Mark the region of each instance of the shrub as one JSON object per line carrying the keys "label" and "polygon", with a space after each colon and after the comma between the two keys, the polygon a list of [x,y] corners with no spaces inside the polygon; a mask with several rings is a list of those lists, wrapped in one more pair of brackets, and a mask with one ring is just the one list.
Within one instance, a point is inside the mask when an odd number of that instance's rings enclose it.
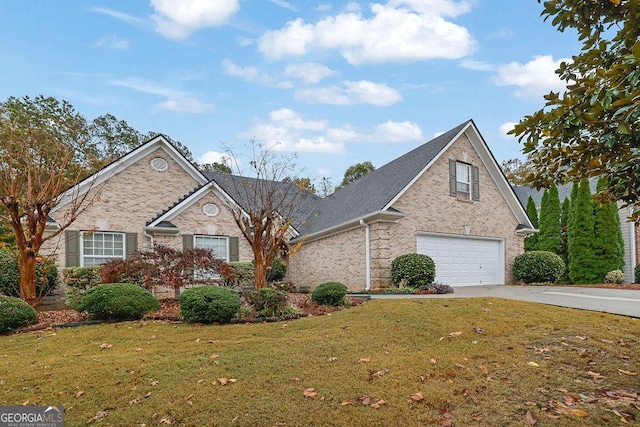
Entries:
{"label": "shrub", "polygon": [[429,283],[431,284],[422,285],[417,289],[424,291],[428,291],[434,294],[444,294],[453,293],[454,291],[452,287],[446,284],[440,283]]}
{"label": "shrub", "polygon": [[634,279],[635,277],[634,283],[640,283],[640,264],[637,264],[634,271]]}
{"label": "shrub", "polygon": [[235,274],[235,279],[227,275],[223,275],[225,282],[225,286],[234,287],[238,287],[242,288],[247,287],[253,287],[255,282],[255,267],[253,262],[231,262],[230,264],[233,269]]}
{"label": "shrub", "polygon": [[266,278],[269,283],[275,282],[279,282],[283,280],[286,274],[286,265],[284,261],[280,258],[275,258],[271,263],[269,268],[267,270]]}
{"label": "shrub", "polygon": [[[8,249],[4,248],[0,248],[0,293],[10,296],[16,297],[20,297],[19,270],[17,257]],[[57,269],[53,261],[48,259],[38,259],[36,266],[36,296],[40,297],[50,294],[55,288],[59,282]]]}
{"label": "shrub", "polygon": [[287,301],[286,292],[281,291],[270,287],[266,287],[261,289],[250,292],[245,297],[248,304],[252,305],[259,314],[266,317],[270,317],[279,316],[286,307],[287,305]]}
{"label": "shrub", "polygon": [[96,286],[88,290],[80,302],[77,306],[77,311],[87,311],[93,318],[100,319],[127,320],[134,320],[141,319],[148,313],[159,309],[159,304],[155,297],[148,291],[136,285],[120,283]]}
{"label": "shrub", "polygon": [[546,282],[555,283],[561,277],[565,270],[565,265],[562,259],[557,254],[546,251],[530,251],[517,256],[514,261],[513,272],[516,279],[525,283]]}
{"label": "shrub", "polygon": [[210,323],[217,322],[222,323],[230,321],[238,311],[241,305],[239,294],[234,290],[227,288],[215,286],[201,286],[187,289],[181,293],[179,297],[180,311],[182,317],[189,322]]}
{"label": "shrub", "polygon": [[101,266],[95,266],[93,267],[72,267],[63,269],[62,274],[64,284],[66,288],[66,304],[70,307],[76,309],[87,290],[92,288],[101,284]]}
{"label": "shrub", "polygon": [[604,283],[617,284],[621,284],[624,282],[625,276],[624,278],[624,274],[621,270],[617,269],[619,270],[613,270],[607,273],[604,278]]}
{"label": "shrub", "polygon": [[6,332],[25,327],[36,322],[37,316],[35,309],[19,298],[8,296],[0,296],[0,333]]}
{"label": "shrub", "polygon": [[398,286],[404,285],[409,287],[416,288],[422,285],[432,283],[435,277],[435,264],[429,256],[415,253],[400,255],[392,261],[391,268],[391,283]]}
{"label": "shrub", "polygon": [[337,306],[343,303],[348,289],[344,284],[336,282],[327,282],[318,286],[312,293],[311,298],[313,302],[322,305],[326,305]]}

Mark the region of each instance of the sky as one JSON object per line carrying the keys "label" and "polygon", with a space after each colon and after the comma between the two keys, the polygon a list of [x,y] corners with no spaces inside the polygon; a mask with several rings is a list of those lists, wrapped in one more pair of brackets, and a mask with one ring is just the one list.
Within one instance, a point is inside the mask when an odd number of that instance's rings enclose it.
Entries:
{"label": "sky", "polygon": [[109,112],[144,134],[150,131],[163,133],[185,144],[199,163],[219,162],[229,148],[238,155],[245,153],[252,138],[275,149],[284,157],[296,156],[296,173],[318,183],[323,176],[338,184],[349,166],[370,160],[376,168],[472,118],[498,162],[522,156],[520,143],[507,133],[519,120],[544,106],[543,94],[564,89],[554,71],[561,62],[580,52],[576,32],[559,32],[541,17],[542,5],[535,0],[383,0],[372,2],[313,0],[156,0],[146,1],[0,0],[0,98],[45,95],[68,101],[89,120]]}

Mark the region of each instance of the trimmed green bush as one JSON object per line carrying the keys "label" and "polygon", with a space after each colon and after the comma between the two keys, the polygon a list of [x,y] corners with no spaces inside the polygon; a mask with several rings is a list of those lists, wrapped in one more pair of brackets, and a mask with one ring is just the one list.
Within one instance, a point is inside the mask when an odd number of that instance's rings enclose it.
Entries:
{"label": "trimmed green bush", "polygon": [[66,289],[66,301],[67,306],[76,309],[87,290],[92,288],[101,284],[102,279],[101,274],[101,266],[95,266],[91,267],[71,267],[63,269],[62,274],[63,278],[62,279]]}
{"label": "trimmed green bush", "polygon": [[98,319],[121,320],[136,320],[141,319],[148,313],[159,309],[159,304],[155,297],[147,290],[136,285],[130,284],[118,283],[97,286],[88,290],[76,308],[79,311],[86,311],[94,318]]}
{"label": "trimmed green bush", "polygon": [[607,273],[604,278],[604,283],[613,284],[621,284],[623,283],[625,278],[624,274],[621,270],[617,269],[618,270],[613,270]]}
{"label": "trimmed green bush", "polygon": [[269,268],[267,270],[266,278],[269,283],[275,282],[279,282],[283,280],[286,274],[286,263],[280,258],[275,258],[271,263]]}
{"label": "trimmed green bush", "polygon": [[241,305],[241,301],[238,292],[228,288],[215,286],[202,286],[187,289],[181,293],[179,297],[180,311],[181,316],[188,322],[207,323],[212,323],[216,322],[221,323],[229,322],[239,310]]}
{"label": "trimmed green bush", "polygon": [[327,282],[318,286],[312,293],[311,297],[312,301],[318,304],[323,305],[338,306],[342,304],[348,290],[344,284],[337,282]]}
{"label": "trimmed green bush", "polygon": [[555,284],[565,271],[565,265],[560,256],[548,251],[529,251],[517,256],[514,261],[513,272],[516,280],[526,283],[549,282]]}
{"label": "trimmed green bush", "polygon": [[241,288],[246,287],[253,287],[255,282],[255,266],[253,262],[231,262],[230,265],[235,270],[236,276],[234,282],[228,281],[227,286],[236,286]]}
{"label": "trimmed green bush", "polygon": [[[20,297],[20,282],[18,265],[18,261],[15,255],[8,249],[4,248],[0,248],[0,293],[10,296],[16,297]],[[59,283],[58,272],[54,262],[50,260],[45,259],[37,261],[36,266],[36,296],[44,296],[50,294]]]}
{"label": "trimmed green bush", "polygon": [[19,298],[7,296],[0,296],[0,333],[6,332],[25,327],[36,322],[37,320],[37,314],[35,309]]}
{"label": "trimmed green bush", "polygon": [[429,256],[421,254],[411,253],[399,256],[392,261],[391,268],[391,283],[397,286],[403,285],[408,287],[417,288],[423,285],[428,284],[433,282],[435,277],[435,263]]}
{"label": "trimmed green bush", "polygon": [[287,299],[286,292],[275,289],[271,287],[266,287],[261,289],[250,292],[245,296],[247,303],[253,306],[256,311],[261,315],[267,317],[272,317],[277,316],[287,307]]}
{"label": "trimmed green bush", "polygon": [[634,273],[634,283],[640,283],[640,264],[639,264],[635,266]]}

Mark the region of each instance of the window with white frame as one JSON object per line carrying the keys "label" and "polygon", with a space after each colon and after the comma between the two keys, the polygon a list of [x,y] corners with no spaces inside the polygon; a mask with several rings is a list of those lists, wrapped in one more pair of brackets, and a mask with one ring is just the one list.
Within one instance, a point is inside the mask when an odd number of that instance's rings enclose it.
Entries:
{"label": "window with white frame", "polygon": [[115,259],[124,259],[126,254],[125,233],[103,232],[82,232],[80,240],[81,257],[80,258],[81,266],[93,266],[103,264]]}
{"label": "window with white frame", "polygon": [[216,258],[229,262],[229,250],[228,237],[218,236],[196,235],[194,238],[194,248],[202,248],[211,250]]}
{"label": "window with white frame", "polygon": [[471,193],[471,166],[465,163],[457,162],[456,165],[456,191],[459,197],[465,199],[469,200]]}

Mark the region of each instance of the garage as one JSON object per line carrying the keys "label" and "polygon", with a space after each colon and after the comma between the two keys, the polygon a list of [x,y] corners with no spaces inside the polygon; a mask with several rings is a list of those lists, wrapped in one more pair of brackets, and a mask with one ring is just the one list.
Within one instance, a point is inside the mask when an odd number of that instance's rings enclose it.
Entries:
{"label": "garage", "polygon": [[429,255],[434,261],[436,266],[436,282],[447,284],[451,286],[464,286],[498,284],[504,284],[505,267],[504,254],[504,240],[498,239],[440,234],[418,234],[417,239],[417,253]]}

